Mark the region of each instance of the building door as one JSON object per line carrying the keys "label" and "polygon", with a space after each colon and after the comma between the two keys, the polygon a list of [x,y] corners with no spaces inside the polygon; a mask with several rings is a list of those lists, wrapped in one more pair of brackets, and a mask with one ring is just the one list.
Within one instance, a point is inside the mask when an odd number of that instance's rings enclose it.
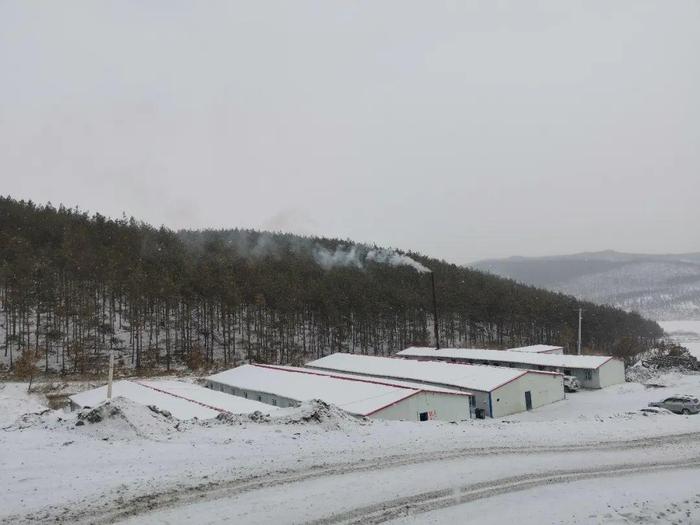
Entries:
{"label": "building door", "polygon": [[532,408],[532,402],[531,391],[525,391],[525,398],[526,410],[531,410]]}

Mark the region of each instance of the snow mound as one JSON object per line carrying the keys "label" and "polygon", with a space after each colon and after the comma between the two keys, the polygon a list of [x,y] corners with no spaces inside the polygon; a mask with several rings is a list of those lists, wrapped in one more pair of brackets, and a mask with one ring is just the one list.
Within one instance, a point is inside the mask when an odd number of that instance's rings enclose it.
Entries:
{"label": "snow mound", "polygon": [[81,427],[85,430],[103,438],[127,439],[135,437],[157,440],[165,438],[175,431],[175,421],[169,412],[159,410],[155,407],[142,405],[122,397],[116,397],[93,408],[87,408],[78,412],[75,424],[76,427]]}
{"label": "snow mound", "polygon": [[284,424],[319,424],[325,427],[330,426],[336,426],[339,428],[348,423],[354,426],[363,420],[335,406],[320,400],[313,400],[303,403],[297,407],[276,412],[269,416],[272,422]]}
{"label": "snow mound", "polygon": [[23,414],[17,417],[13,424],[5,427],[2,429],[10,431],[21,430],[38,426],[43,426],[48,428],[53,421],[51,421],[50,415],[52,411],[50,409],[46,409],[39,412],[32,412]]}
{"label": "snow mound", "polygon": [[242,424],[246,422],[251,422],[263,424],[290,425],[310,425],[329,430],[350,428],[369,423],[368,419],[355,416],[333,405],[320,400],[313,400],[302,403],[296,407],[281,409],[268,413],[264,413],[257,411],[247,415],[220,414],[216,420],[230,424]]}
{"label": "snow mound", "polygon": [[659,373],[656,367],[646,365],[641,361],[639,361],[625,369],[625,375],[626,381],[631,382],[639,383],[643,384],[656,381],[658,378]]}

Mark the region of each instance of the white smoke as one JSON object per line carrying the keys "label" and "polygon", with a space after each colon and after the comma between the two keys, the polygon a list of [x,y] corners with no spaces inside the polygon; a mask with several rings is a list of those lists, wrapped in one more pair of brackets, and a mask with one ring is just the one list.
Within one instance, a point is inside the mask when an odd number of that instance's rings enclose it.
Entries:
{"label": "white smoke", "polygon": [[313,258],[321,267],[327,270],[336,267],[351,267],[360,269],[364,269],[367,262],[374,262],[380,264],[385,264],[391,266],[407,266],[415,270],[420,273],[426,273],[432,271],[408,256],[392,250],[372,248],[364,254],[357,246],[351,246],[347,247],[339,246],[333,251],[321,246],[316,246],[313,251]]}
{"label": "white smoke", "polygon": [[367,261],[372,261],[383,264],[387,264],[391,266],[408,266],[420,273],[429,273],[431,270],[408,256],[391,250],[381,249],[372,249],[367,253],[366,258]]}
{"label": "white smoke", "polygon": [[315,246],[313,253],[313,258],[321,267],[327,270],[336,267],[353,267],[362,269],[364,267],[356,246],[352,246],[348,248],[339,246],[332,252],[326,248],[321,246]]}

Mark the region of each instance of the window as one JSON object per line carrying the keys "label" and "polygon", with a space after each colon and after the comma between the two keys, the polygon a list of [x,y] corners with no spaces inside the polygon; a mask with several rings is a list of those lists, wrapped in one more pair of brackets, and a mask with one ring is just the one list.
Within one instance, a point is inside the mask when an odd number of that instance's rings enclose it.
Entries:
{"label": "window", "polygon": [[248,393],[246,392],[243,393],[244,398],[248,399],[246,398],[248,398]]}
{"label": "window", "polygon": [[584,376],[585,380],[592,380],[592,371],[590,370],[585,370],[584,372]]}
{"label": "window", "polygon": [[471,407],[475,407],[476,405],[476,401],[475,396],[470,396],[469,399],[469,406]]}
{"label": "window", "polygon": [[422,412],[420,413],[419,414],[419,421],[428,421],[429,417],[428,416],[428,412]]}
{"label": "window", "polygon": [[261,395],[258,395],[257,398],[258,401],[262,401],[262,399]]}
{"label": "window", "polygon": [[274,398],[272,400],[272,405],[277,406],[277,400],[278,399]]}

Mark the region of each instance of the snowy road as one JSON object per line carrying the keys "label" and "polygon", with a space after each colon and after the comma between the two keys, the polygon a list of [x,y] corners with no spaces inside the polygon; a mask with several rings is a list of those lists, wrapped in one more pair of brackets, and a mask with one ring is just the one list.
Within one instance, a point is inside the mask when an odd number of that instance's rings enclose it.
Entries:
{"label": "snowy road", "polygon": [[[23,412],[42,408],[38,397],[27,397],[25,385],[0,383],[0,523],[276,523],[364,523],[394,521],[410,523],[468,523],[467,516],[475,523],[599,523],[630,516],[629,522],[700,523],[700,504],[694,479],[700,479],[700,416],[645,415],[637,410],[668,392],[700,393],[700,376],[672,373],[654,381],[668,385],[661,389],[630,383],[599,391],[581,392],[548,407],[504,419],[456,423],[359,422],[352,417],[311,424],[191,423],[178,428],[143,406],[123,405],[124,415],[93,425],[75,426],[75,414],[53,412],[14,419]],[[524,508],[520,517],[512,505]]]}
{"label": "snowy road", "polygon": [[[134,516],[126,523],[225,523],[229,521],[247,523],[380,523],[408,515],[414,515],[514,492],[589,479],[632,476],[644,473],[689,470],[700,476],[700,442],[696,433],[664,440],[636,441],[580,450],[574,447],[535,452],[528,449],[516,451],[485,450],[450,459],[417,457],[404,459],[396,464],[346,465],[339,474],[336,469],[314,475],[302,474],[296,479],[293,475],[260,480],[254,486],[220,487],[183,494],[165,501],[167,508]],[[151,507],[157,503],[150,500]]]}

